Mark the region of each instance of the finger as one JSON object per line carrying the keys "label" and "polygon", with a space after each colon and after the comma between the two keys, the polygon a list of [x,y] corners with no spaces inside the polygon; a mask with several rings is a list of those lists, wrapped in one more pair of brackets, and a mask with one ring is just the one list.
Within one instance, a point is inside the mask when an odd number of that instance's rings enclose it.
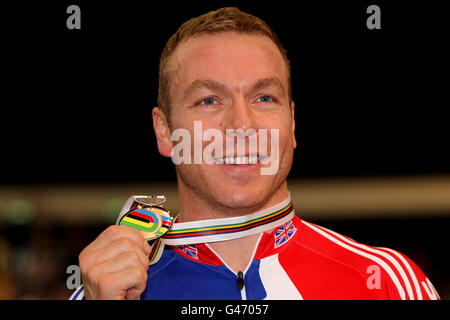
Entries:
{"label": "finger", "polygon": [[101,264],[109,260],[116,258],[120,258],[119,256],[129,253],[129,254],[137,257],[139,262],[143,268],[147,269],[149,265],[149,260],[147,254],[143,251],[133,242],[127,238],[122,238],[112,242],[111,244],[100,249],[87,254],[83,258],[83,260],[81,265],[82,271],[86,273],[91,267],[96,265]]}
{"label": "finger", "polygon": [[84,255],[100,249],[108,245],[112,242],[119,239],[126,238],[134,242],[146,253],[150,253],[150,247],[148,243],[143,236],[139,231],[130,227],[124,226],[114,226],[109,227],[105,230],[90,244],[83,250],[82,254]]}
{"label": "finger", "polygon": [[107,259],[103,256],[99,258],[95,257],[95,260],[89,261],[90,265],[85,265],[83,271],[87,274],[88,278],[92,279],[96,279],[107,273],[118,272],[123,270],[127,268],[132,268],[137,267],[141,268],[145,271],[147,271],[149,265],[149,261],[143,252],[139,249],[135,250],[128,250],[123,252],[119,254],[113,254],[111,258]]}
{"label": "finger", "polygon": [[[128,297],[131,298],[138,298],[146,288],[147,273],[142,270],[142,268],[128,268],[118,272],[108,274],[102,277],[97,285],[98,291],[97,299],[124,299]],[[127,293],[131,290],[130,295]]]}
{"label": "finger", "polygon": [[132,288],[128,290],[125,298],[127,299],[125,300],[140,300],[140,297],[142,294],[144,292],[139,289]]}

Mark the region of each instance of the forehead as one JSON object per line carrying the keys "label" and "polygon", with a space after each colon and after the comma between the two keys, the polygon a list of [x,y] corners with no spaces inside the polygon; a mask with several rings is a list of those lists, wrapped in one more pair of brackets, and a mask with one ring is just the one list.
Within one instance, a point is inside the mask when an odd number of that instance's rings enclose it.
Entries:
{"label": "forehead", "polygon": [[210,34],[195,36],[180,44],[173,54],[169,64],[169,71],[172,81],[172,86],[188,85],[197,79],[210,78],[224,83],[247,82],[253,82],[263,78],[278,77],[287,89],[288,73],[282,56],[278,48],[272,40],[266,36],[260,35],[252,35],[233,32],[223,32],[216,34]]}

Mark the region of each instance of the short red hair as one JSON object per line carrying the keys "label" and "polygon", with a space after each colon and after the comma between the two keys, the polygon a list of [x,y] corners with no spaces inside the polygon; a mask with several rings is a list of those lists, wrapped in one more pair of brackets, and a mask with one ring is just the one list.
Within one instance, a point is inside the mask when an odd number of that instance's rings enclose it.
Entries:
{"label": "short red hair", "polygon": [[241,11],[235,7],[225,7],[199,16],[191,19],[182,24],[175,34],[171,36],[164,48],[160,58],[159,70],[158,107],[161,108],[170,124],[170,117],[169,76],[168,67],[169,61],[175,50],[181,42],[185,41],[194,36],[204,34],[211,34],[229,31],[248,34],[254,34],[266,36],[272,40],[278,48],[286,64],[288,75],[288,91],[290,99],[292,98],[291,90],[290,63],[286,51],[283,47],[279,39],[270,27],[261,19]]}

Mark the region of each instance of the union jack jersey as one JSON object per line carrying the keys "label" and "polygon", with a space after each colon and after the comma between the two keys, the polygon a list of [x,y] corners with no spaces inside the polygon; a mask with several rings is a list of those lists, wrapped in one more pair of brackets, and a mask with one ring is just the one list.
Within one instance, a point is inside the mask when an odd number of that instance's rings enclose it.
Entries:
{"label": "union jack jersey", "polygon": [[[141,299],[216,299],[220,300],[249,299],[387,299],[406,300],[441,299],[430,281],[420,269],[406,256],[392,249],[367,246],[330,230],[295,217],[270,233],[262,233],[259,239],[251,262],[243,272],[236,273],[227,266],[208,244],[202,244],[177,247],[167,245],[160,260],[149,268],[147,286]],[[83,295],[81,290],[71,298],[82,299]]]}

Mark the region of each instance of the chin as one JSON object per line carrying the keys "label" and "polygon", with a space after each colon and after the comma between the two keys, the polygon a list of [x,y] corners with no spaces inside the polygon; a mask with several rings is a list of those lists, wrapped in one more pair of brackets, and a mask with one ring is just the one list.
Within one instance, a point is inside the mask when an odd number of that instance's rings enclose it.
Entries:
{"label": "chin", "polygon": [[268,199],[264,191],[259,188],[240,187],[236,187],[231,190],[220,190],[216,195],[216,201],[225,207],[232,208],[241,208],[243,209],[248,208],[252,208],[261,206]]}

